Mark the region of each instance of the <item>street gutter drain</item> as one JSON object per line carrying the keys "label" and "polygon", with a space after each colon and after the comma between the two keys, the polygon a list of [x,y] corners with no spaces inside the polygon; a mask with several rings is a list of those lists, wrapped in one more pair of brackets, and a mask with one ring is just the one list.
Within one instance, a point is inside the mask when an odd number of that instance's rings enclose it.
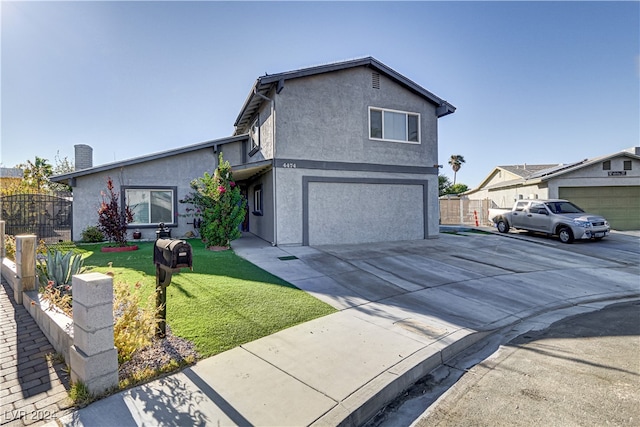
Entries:
{"label": "street gutter drain", "polygon": [[299,259],[295,256],[291,255],[292,256],[286,256],[278,257],[279,260],[285,261]]}

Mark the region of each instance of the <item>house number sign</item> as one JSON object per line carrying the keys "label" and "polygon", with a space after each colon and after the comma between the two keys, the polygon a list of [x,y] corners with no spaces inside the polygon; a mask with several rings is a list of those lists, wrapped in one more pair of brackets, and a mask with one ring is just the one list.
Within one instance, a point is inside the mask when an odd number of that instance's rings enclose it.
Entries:
{"label": "house number sign", "polygon": [[284,163],[283,164],[283,168],[297,168],[297,164],[295,163],[290,162],[286,162]]}

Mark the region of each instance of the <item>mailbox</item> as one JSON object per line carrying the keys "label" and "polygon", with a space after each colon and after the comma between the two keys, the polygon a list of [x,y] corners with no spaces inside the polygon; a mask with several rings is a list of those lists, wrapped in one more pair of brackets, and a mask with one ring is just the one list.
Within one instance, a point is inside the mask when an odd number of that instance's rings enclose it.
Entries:
{"label": "mailbox", "polygon": [[159,266],[165,269],[177,270],[183,268],[192,268],[192,248],[186,241],[177,239],[157,239],[155,243],[154,252],[154,263]]}

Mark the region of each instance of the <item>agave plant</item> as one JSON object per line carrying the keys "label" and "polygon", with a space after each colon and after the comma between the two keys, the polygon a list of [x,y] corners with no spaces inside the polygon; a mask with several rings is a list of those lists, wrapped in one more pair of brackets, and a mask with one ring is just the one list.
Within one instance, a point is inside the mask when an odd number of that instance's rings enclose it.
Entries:
{"label": "agave plant", "polygon": [[45,258],[38,260],[37,267],[40,282],[44,287],[53,282],[53,286],[57,288],[66,285],[70,283],[73,275],[81,273],[84,270],[82,256],[79,254],[75,254],[71,251],[64,253],[57,250],[49,250]]}

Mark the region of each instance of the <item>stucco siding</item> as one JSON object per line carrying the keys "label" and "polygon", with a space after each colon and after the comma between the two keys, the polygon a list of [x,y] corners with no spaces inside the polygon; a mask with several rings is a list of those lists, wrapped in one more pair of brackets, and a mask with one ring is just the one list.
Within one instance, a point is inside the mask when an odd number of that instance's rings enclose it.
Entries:
{"label": "stucco siding", "polygon": [[[277,157],[282,158],[420,166],[432,166],[437,163],[437,120],[434,106],[423,98],[408,91],[390,79],[380,76],[380,89],[372,89],[372,70],[362,67],[288,81],[277,98],[277,138],[278,142]],[[369,107],[375,107],[420,113],[420,126],[421,144],[369,140]]]}
{"label": "stucco siding", "polygon": [[493,190],[474,192],[472,199],[479,200],[490,199],[493,206],[504,208],[511,208],[515,201],[523,199],[543,199],[548,198],[548,189],[545,183],[537,183],[539,184],[525,185],[521,185]]}
{"label": "stucco siding", "polygon": [[[174,156],[128,166],[121,167],[85,176],[78,177],[73,192],[74,197],[73,214],[73,240],[80,240],[82,231],[89,226],[98,225],[98,210],[102,200],[101,192],[106,192],[106,181],[109,176],[113,179],[115,190],[121,195],[121,186],[177,186],[177,197],[179,201],[192,191],[189,185],[192,180],[200,177],[206,172],[213,173],[217,165],[217,156],[211,148],[186,153]],[[186,223],[194,219],[180,216],[186,213],[186,205],[178,203],[177,221],[179,226],[172,229],[172,237],[181,237],[188,231],[193,231],[193,226]],[[155,228],[147,228],[139,227],[143,239],[155,239]],[[127,234],[131,240],[131,234],[136,227],[132,227]]]}
{"label": "stucco siding", "polygon": [[[549,189],[550,197],[559,197],[559,188],[564,187],[606,187],[629,186],[637,186],[640,178],[640,160],[634,159],[624,156],[621,156],[611,159],[611,170],[603,170],[602,162],[598,162],[588,166],[560,176],[549,181]],[[623,164],[624,160],[631,161],[631,170],[624,170]],[[624,173],[624,175],[617,175],[617,173]],[[608,173],[613,171],[614,175]]]}
{"label": "stucco siding", "polygon": [[[377,233],[379,240],[368,240],[375,241],[434,238],[439,234],[439,207],[437,201],[438,181],[436,175],[421,174],[365,172],[294,168],[276,168],[277,200],[277,245],[300,245],[304,243],[304,230],[310,231],[312,227],[312,217],[308,217],[305,224],[305,193],[305,179],[323,179],[327,182],[351,187],[351,192],[359,188],[369,196],[370,189],[380,185],[381,197],[369,203],[375,203],[383,199],[389,185],[407,186],[412,188],[408,194],[404,194],[403,190],[397,192],[410,198],[405,202],[392,203],[383,210],[372,209],[379,214],[371,214],[377,217],[386,217],[386,221],[403,222],[411,229],[411,233],[401,232]],[[343,204],[338,202],[331,192],[320,191],[312,194],[310,186],[306,197],[309,203],[306,211],[310,216],[313,206],[334,206],[333,210],[325,210],[323,216],[327,222],[338,221],[355,222],[367,205],[360,205],[361,196],[354,196],[353,205],[359,207],[346,213]],[[358,241],[359,236],[354,236],[352,231],[349,235],[341,236],[341,241],[352,240],[351,243]],[[387,215],[389,209],[395,213],[391,218]],[[419,198],[413,197],[419,186]],[[422,225],[418,227],[414,226],[418,221]],[[368,185],[359,187],[359,183]],[[321,223],[315,222],[316,227]],[[327,200],[315,200],[323,198]]]}
{"label": "stucco siding", "polygon": [[[249,232],[269,242],[274,243],[274,218],[273,195],[273,169],[248,184],[247,198],[249,214]],[[255,190],[260,185],[262,189],[262,196],[263,206],[262,215],[256,214],[255,197],[254,198]]]}

